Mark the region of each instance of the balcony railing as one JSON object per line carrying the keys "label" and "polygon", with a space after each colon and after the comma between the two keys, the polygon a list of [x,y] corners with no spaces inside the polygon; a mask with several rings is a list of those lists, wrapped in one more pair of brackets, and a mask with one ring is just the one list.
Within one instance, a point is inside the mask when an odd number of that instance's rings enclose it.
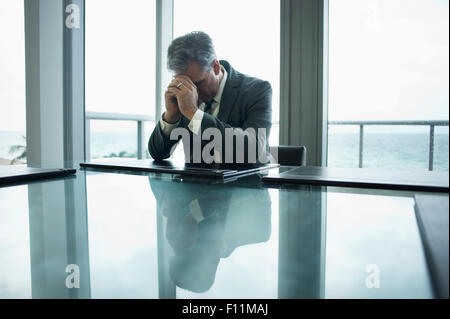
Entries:
{"label": "balcony railing", "polygon": [[449,126],[449,121],[329,121],[327,125],[352,125],[359,126],[359,167],[362,168],[363,166],[364,135],[364,126],[375,125],[379,126],[382,125],[388,125],[397,126],[401,125],[424,126],[430,126],[429,135],[429,155],[428,166],[430,171],[433,170],[434,141],[434,132],[436,126]]}
{"label": "balcony railing", "polygon": [[[327,125],[338,125],[359,126],[359,167],[363,168],[364,135],[364,127],[367,126],[382,125],[397,126],[401,125],[416,126],[429,126],[429,158],[428,163],[429,170],[433,170],[434,140],[436,126],[449,126],[449,121],[329,121]],[[131,114],[96,112],[86,112],[86,132],[85,136],[86,150],[86,160],[90,160],[90,120],[110,120],[133,121],[137,122],[137,158],[142,160],[145,156],[146,144],[144,133],[144,122],[149,122],[154,121],[154,116]],[[278,121],[273,123],[278,125]]]}
{"label": "balcony railing", "polygon": [[137,122],[137,158],[142,160],[145,156],[146,146],[144,127],[144,122],[154,121],[154,116],[141,115],[133,114],[109,113],[103,112],[86,112],[85,119],[85,131],[86,159],[87,161],[91,159],[90,150],[91,133],[90,126],[90,120],[114,120],[129,121],[133,121]]}

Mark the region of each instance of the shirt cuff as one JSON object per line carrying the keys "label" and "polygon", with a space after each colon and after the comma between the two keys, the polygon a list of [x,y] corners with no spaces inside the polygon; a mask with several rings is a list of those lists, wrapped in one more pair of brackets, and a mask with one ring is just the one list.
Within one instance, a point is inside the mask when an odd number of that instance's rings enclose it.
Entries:
{"label": "shirt cuff", "polygon": [[160,127],[163,132],[166,136],[170,136],[171,131],[178,126],[181,120],[181,117],[180,119],[177,123],[173,123],[173,124],[167,122],[163,120],[162,116],[159,122],[160,126]]}
{"label": "shirt cuff", "polygon": [[193,133],[198,135],[200,132],[202,119],[203,119],[204,112],[202,110],[198,109],[197,110],[194,115],[190,122],[189,121],[188,127]]}

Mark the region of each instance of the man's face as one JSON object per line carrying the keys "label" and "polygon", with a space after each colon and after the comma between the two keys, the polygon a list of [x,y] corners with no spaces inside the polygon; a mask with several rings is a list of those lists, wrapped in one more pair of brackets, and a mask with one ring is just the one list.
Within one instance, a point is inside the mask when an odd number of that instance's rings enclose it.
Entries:
{"label": "man's face", "polygon": [[196,86],[197,88],[199,100],[202,102],[210,102],[214,98],[218,91],[220,83],[220,66],[217,60],[215,60],[211,69],[204,71],[202,69],[196,62],[192,62],[184,74],[188,76]]}

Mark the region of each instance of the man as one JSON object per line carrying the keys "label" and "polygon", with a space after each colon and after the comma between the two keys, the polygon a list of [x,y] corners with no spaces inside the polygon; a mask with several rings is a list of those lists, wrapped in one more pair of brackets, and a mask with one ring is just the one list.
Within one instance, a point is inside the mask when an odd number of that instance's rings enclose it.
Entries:
{"label": "man", "polygon": [[151,156],[156,160],[167,159],[182,136],[187,163],[203,162],[240,163],[264,163],[270,160],[268,141],[271,125],[271,108],[272,90],[269,82],[247,76],[233,69],[227,61],[218,61],[215,52],[211,38],[203,32],[192,32],[173,40],[168,50],[168,68],[174,72],[174,76],[165,93],[166,110],[151,135],[148,146]]}

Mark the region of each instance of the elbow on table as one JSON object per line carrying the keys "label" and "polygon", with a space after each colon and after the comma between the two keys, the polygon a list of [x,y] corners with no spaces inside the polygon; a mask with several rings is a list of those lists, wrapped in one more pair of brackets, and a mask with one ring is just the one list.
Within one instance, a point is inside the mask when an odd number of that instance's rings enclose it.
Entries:
{"label": "elbow on table", "polygon": [[148,145],[148,150],[151,157],[156,161],[167,159],[170,156],[166,154],[164,154],[163,150],[157,149],[159,148],[155,146],[155,143],[152,143],[152,139],[150,138]]}

